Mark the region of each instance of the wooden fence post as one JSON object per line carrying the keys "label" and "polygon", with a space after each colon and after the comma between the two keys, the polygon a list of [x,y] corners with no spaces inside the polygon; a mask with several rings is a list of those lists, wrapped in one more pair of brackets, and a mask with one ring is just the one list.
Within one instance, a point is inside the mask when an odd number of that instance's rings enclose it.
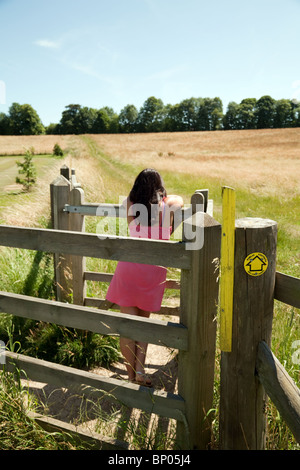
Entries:
{"label": "wooden fence post", "polygon": [[70,180],[70,170],[68,166],[67,165],[63,165],[60,169],[60,174],[65,177],[69,182]]}
{"label": "wooden fence post", "polygon": [[[73,296],[73,303],[79,305],[84,305],[84,300],[86,296],[86,284],[84,278],[84,274],[86,267],[86,258],[82,256],[71,256],[72,268]],[[85,219],[84,215],[74,213],[70,213],[70,230],[74,231],[85,232]],[[84,193],[83,189],[77,186],[72,189],[70,195],[70,205],[77,206],[83,204],[84,200]]]}
{"label": "wooden fence post", "polygon": [[[63,211],[65,204],[70,204],[70,183],[61,173],[50,185],[51,210],[52,228],[60,230],[69,230],[69,214]],[[71,268],[70,270],[71,260],[69,255],[55,253],[54,256],[55,281],[56,289],[56,299],[59,301],[70,301],[71,285]]]}
{"label": "wooden fence post", "polygon": [[232,347],[231,352],[221,352],[221,359],[220,424],[220,448],[231,450],[262,450],[265,446],[265,437],[266,417],[265,412],[266,394],[256,375],[256,361],[258,346],[261,341],[265,341],[269,346],[271,341],[276,265],[277,224],[273,220],[250,218],[246,218],[235,221],[235,253],[232,340]]}
{"label": "wooden fence post", "polygon": [[[188,351],[180,351],[179,355],[178,378],[178,393],[184,398],[186,405],[186,423],[177,422],[177,441],[181,449],[207,449],[211,441],[211,426],[210,419],[207,415],[213,405],[215,352],[218,294],[218,265],[220,253],[221,225],[206,213],[200,214],[201,224],[204,236],[204,246],[199,249],[191,250],[191,270],[181,270],[181,293],[180,320],[182,324],[188,328]],[[195,230],[198,222],[196,213],[184,222],[183,239],[187,240],[185,228]]]}

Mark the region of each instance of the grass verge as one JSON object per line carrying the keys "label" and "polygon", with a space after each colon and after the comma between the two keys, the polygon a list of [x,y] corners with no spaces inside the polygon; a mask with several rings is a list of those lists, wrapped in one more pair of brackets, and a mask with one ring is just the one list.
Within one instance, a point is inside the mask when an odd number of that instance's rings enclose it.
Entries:
{"label": "grass verge", "polygon": [[72,437],[61,432],[49,433],[45,431],[28,416],[28,411],[36,411],[36,404],[33,398],[22,385],[20,380],[15,380],[12,374],[8,374],[2,371],[0,373],[0,450],[5,450],[81,450],[81,446],[72,441]]}

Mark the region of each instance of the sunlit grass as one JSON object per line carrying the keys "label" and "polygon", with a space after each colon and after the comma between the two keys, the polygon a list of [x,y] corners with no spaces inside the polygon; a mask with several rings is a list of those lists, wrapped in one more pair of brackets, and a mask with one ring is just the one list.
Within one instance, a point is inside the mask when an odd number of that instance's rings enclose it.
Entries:
{"label": "sunlit grass", "polygon": [[37,407],[37,403],[22,384],[17,373],[17,377],[2,371],[0,373],[0,447],[1,451],[6,450],[68,450],[83,449],[82,445],[76,445],[70,435],[66,435],[62,432],[49,433],[43,430],[28,414],[29,411],[36,411]]}

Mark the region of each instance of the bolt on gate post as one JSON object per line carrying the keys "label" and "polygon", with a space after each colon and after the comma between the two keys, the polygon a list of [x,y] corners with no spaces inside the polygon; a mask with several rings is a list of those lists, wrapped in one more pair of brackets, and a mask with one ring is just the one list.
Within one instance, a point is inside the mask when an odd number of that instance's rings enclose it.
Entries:
{"label": "bolt on gate post", "polygon": [[233,303],[232,332],[232,343],[231,352],[221,352],[220,426],[220,448],[230,450],[263,450],[265,446],[265,435],[266,421],[265,406],[267,398],[265,392],[256,375],[255,369],[258,346],[260,342],[264,341],[270,346],[272,329],[274,292],[276,272],[277,223],[271,220],[256,218],[243,218],[235,221],[235,247]]}
{"label": "bolt on gate post", "polygon": [[[207,415],[213,405],[214,385],[214,374],[218,295],[218,266],[220,255],[221,225],[205,212],[200,217],[201,228],[203,232],[204,242],[200,249],[191,250],[191,269],[181,271],[181,291],[180,322],[188,328],[188,351],[180,351],[179,355],[178,376],[178,393],[184,398],[186,406],[186,423],[178,422],[177,427],[177,437],[178,445],[183,449],[207,449],[211,441],[211,424]],[[184,221],[183,240],[187,241],[184,233],[196,232],[197,218],[195,213],[193,216]]]}

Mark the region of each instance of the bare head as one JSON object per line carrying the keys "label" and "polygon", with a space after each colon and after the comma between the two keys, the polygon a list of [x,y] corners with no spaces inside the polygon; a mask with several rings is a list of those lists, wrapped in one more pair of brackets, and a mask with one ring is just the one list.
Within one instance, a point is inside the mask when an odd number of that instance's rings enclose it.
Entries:
{"label": "bare head", "polygon": [[147,207],[149,219],[148,217],[149,223],[150,221],[151,205],[159,204],[160,200],[167,195],[161,176],[155,169],[147,168],[139,173],[130,192],[129,197],[130,201],[134,204],[142,204]]}

